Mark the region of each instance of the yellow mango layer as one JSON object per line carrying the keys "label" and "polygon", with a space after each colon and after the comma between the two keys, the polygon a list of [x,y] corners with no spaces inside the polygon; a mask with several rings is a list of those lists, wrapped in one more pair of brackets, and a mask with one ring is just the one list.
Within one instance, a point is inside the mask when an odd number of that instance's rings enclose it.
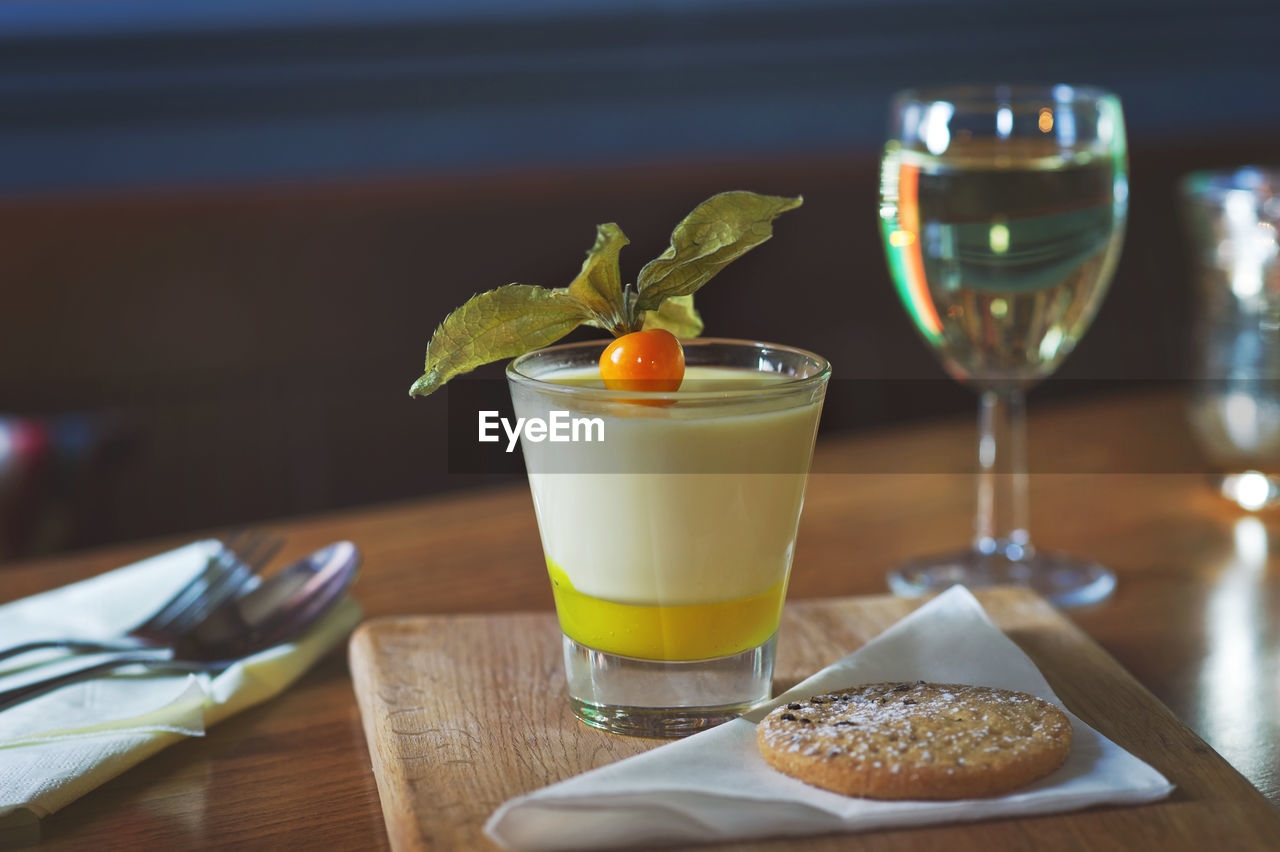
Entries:
{"label": "yellow mango layer", "polygon": [[593,649],[619,655],[644,659],[675,661],[699,660],[731,655],[756,647],[770,638],[777,630],[786,587],[785,579],[762,593],[739,600],[702,604],[669,606],[624,604],[591,597],[576,591],[564,571],[548,557],[547,562],[560,624],[563,632],[578,643]]}

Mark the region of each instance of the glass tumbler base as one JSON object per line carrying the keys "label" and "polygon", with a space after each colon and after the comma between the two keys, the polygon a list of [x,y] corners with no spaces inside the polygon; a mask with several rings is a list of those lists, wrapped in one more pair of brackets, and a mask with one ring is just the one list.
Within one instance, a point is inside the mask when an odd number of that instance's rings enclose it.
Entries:
{"label": "glass tumbler base", "polygon": [[614,733],[645,737],[672,738],[683,737],[734,719],[771,696],[776,634],[761,645],[735,655],[698,661],[660,661],[639,659],[598,651],[563,636],[563,649],[572,713],[587,724]]}
{"label": "glass tumbler base", "polygon": [[989,554],[970,549],[956,553],[917,559],[903,564],[888,574],[888,585],[894,593],[904,597],[916,597],[939,592],[958,584],[974,589],[1003,585],[1019,586],[1030,589],[1058,607],[1084,606],[1101,601],[1112,593],[1116,583],[1114,573],[1098,563],[1062,554],[1040,553],[1014,560],[1000,552]]}

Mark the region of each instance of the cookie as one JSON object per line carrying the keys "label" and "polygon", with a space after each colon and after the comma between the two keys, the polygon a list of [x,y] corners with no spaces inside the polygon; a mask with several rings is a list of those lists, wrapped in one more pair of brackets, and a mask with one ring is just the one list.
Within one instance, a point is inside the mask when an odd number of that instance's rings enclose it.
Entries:
{"label": "cookie", "polygon": [[1072,728],[1065,714],[1055,706],[1025,693],[979,686],[919,682],[865,684],[779,706],[758,724],[757,738],[762,757],[771,767],[812,785],[846,795],[882,799],[955,799],[1001,795],[1048,775],[1064,762],[1071,748]]}

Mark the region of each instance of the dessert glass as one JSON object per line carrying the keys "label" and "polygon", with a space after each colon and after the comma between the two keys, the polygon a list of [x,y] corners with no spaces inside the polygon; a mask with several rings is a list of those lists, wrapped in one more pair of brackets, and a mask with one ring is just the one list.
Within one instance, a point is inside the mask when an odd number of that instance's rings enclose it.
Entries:
{"label": "dessert glass", "polygon": [[[791,347],[743,341],[700,339],[685,342],[686,375],[679,392],[659,393],[607,390],[599,382],[597,364],[607,341],[562,345],[527,353],[509,364],[507,376],[517,418],[559,420],[567,440],[536,439],[526,430],[521,439],[537,519],[563,636],[563,651],[571,709],[583,722],[613,732],[644,736],[679,737],[729,720],[770,696],[776,636],[791,563],[813,445],[830,370],[825,358]],[[569,419],[583,428],[562,427]]]}

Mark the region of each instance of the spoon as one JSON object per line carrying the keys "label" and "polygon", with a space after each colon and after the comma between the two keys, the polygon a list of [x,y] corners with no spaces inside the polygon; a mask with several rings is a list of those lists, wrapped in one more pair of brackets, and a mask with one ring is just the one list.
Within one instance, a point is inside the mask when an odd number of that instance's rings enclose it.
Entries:
{"label": "spoon", "polygon": [[339,601],[355,577],[359,563],[359,551],[353,543],[344,540],[328,546],[257,582],[248,592],[219,606],[195,629],[169,647],[124,651],[82,667],[0,692],[0,711],[61,687],[126,665],[139,664],[154,668],[194,672],[221,672],[242,658],[274,646],[300,634]]}

